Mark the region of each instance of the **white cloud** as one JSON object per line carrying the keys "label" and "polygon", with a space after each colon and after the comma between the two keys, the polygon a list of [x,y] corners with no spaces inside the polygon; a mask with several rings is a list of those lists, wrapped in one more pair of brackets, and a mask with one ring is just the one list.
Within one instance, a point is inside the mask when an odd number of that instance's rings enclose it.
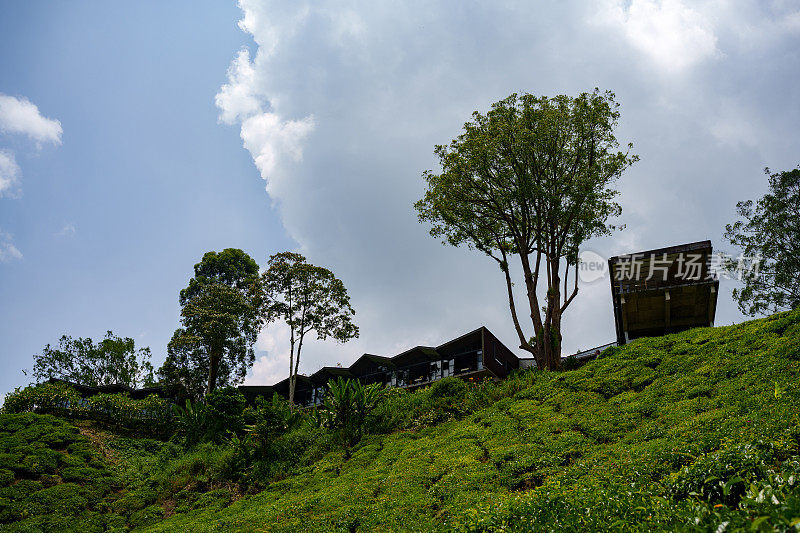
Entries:
{"label": "white cloud", "polygon": [[[270,101],[259,92],[255,67],[251,61],[248,50],[241,50],[228,69],[228,83],[223,85],[214,100],[220,111],[220,121],[229,124],[241,122],[241,136],[244,146],[251,154],[263,178],[269,182],[281,158],[285,157],[293,161],[301,161],[303,152],[302,147],[304,138],[314,129],[314,116],[310,115],[298,120],[284,119],[276,110],[275,100]],[[264,111],[266,107],[272,111]]]}
{"label": "white cloud", "polygon": [[634,0],[627,2],[620,0],[612,0],[601,2],[597,15],[597,21],[622,35],[632,47],[642,53],[663,70],[670,73],[680,72],[705,60],[718,56],[717,41],[709,18],[689,5],[679,0]]}
{"label": "white cloud", "polygon": [[76,227],[74,223],[66,223],[55,235],[59,237],[73,237],[76,233]]}
{"label": "white cloud", "polygon": [[228,83],[224,84],[215,98],[215,103],[221,111],[220,120],[228,125],[261,112],[261,100],[253,92],[255,88],[255,69],[251,62],[248,49],[241,49],[228,70]]}
{"label": "white cloud", "polygon": [[289,352],[289,327],[282,323],[273,323],[260,332],[255,347],[258,352],[266,353],[257,357],[251,372],[246,381],[247,384],[275,384],[288,376]]}
{"label": "white cloud", "polygon": [[314,119],[312,115],[300,120],[294,120],[282,121],[277,114],[265,112],[251,116],[242,122],[241,129],[241,137],[245,147],[251,154],[263,178],[267,180],[271,177],[281,156],[287,156],[294,161],[302,161],[302,141],[314,128]]}
{"label": "white cloud", "polygon": [[20,168],[15,159],[13,151],[0,149],[0,197],[4,196],[14,196],[18,193],[19,180],[21,173]]}
{"label": "white cloud", "polygon": [[12,236],[8,233],[0,229],[0,262],[8,262],[12,260],[17,260],[22,259],[23,255],[16,247],[13,242]]}
{"label": "white cloud", "polygon": [[0,93],[0,132],[25,135],[38,143],[47,142],[55,144],[61,144],[62,127],[59,121],[42,116],[37,106],[25,98],[17,98]]}
{"label": "white cloud", "polygon": [[[620,142],[632,141],[641,159],[619,182],[626,232],[588,243],[586,247],[606,256],[709,238],[717,245],[737,201],[750,195],[744,185],[764,167],[797,157],[799,108],[796,104],[796,55],[774,53],[773,45],[796,50],[795,33],[785,29],[781,38],[750,47],[737,30],[750,22],[761,34],[773,18],[788,28],[793,20],[785,9],[765,9],[750,1],[741,12],[724,0],[689,2],[645,0],[596,4],[588,18],[585,3],[566,1],[538,7],[521,0],[491,3],[468,3],[458,8],[419,0],[404,4],[239,0],[244,14],[240,26],[257,45],[249,51],[231,50],[232,62],[216,100],[222,123],[238,125],[243,145],[250,153],[287,232],[311,262],[330,268],[344,281],[351,295],[362,337],[345,344],[310,341],[300,371],[311,372],[322,365],[348,364],[363,352],[392,355],[416,344],[437,344],[484,324],[518,353],[501,275],[495,264],[478,253],[439,245],[417,221],[412,205],[423,193],[421,171],[437,167],[432,147],[456,137],[468,116],[515,91],[546,95],[573,94],[597,87],[614,90],[621,104]],[[608,285],[599,283],[586,287],[567,312],[564,325],[566,352],[607,342],[614,337]],[[259,339],[259,349],[267,353],[256,362],[249,383],[271,383],[286,377],[288,362],[287,332],[272,328]],[[733,305],[720,304],[719,323],[739,317]],[[757,155],[771,144],[773,157],[762,161]],[[769,124],[770,140],[761,138]]]}
{"label": "white cloud", "polygon": [[710,122],[709,129],[712,134],[720,143],[734,147],[740,146],[749,147],[758,147],[759,143],[763,140],[763,136],[758,132],[762,129],[757,119],[748,115],[748,110],[741,104],[731,99],[726,98],[719,101],[717,115],[714,120]]}

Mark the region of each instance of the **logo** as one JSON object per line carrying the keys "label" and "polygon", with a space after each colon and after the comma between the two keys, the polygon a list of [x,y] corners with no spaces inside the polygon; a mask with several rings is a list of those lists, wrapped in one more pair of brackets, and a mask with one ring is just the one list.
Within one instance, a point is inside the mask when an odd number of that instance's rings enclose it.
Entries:
{"label": "logo", "polygon": [[581,283],[592,283],[604,278],[608,271],[608,265],[607,260],[597,253],[592,251],[585,250],[579,253],[578,270],[578,276]]}

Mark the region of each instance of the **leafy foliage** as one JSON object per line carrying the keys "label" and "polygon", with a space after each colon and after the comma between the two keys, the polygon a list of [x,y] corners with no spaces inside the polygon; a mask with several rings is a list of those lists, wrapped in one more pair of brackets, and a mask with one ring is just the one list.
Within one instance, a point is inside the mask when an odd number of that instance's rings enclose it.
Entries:
{"label": "leafy foliage", "polygon": [[2,411],[6,413],[22,413],[27,412],[46,413],[68,418],[92,420],[126,429],[161,436],[171,433],[172,414],[167,401],[155,395],[136,401],[125,394],[97,394],[88,398],[83,398],[69,385],[61,383],[46,383],[15,390],[6,396]]}
{"label": "leafy foliage", "polygon": [[[466,245],[482,252],[496,261],[505,275],[511,315],[522,348],[533,354],[540,368],[559,368],[561,316],[578,292],[577,267],[579,246],[589,238],[610,233],[609,218],[620,214],[622,208],[613,200],[618,193],[610,186],[638,157],[619,151],[614,131],[619,118],[618,106],[612,93],[596,91],[572,97],[561,95],[552,98],[514,94],[494,104],[486,115],[476,111],[460,136],[447,145],[436,146],[435,151],[442,168],[440,175],[428,170],[423,174],[427,187],[424,197],[415,204],[420,220],[431,224],[431,235],[453,246]],[[520,259],[534,335],[526,335],[517,315],[509,267],[509,255]],[[540,274],[546,278],[547,299],[540,303],[537,290]],[[575,274],[573,288],[568,288],[570,266]],[[555,339],[554,346],[542,339]]]}
{"label": "leafy foliage", "polygon": [[244,427],[245,398],[235,387],[225,387],[216,389],[207,395],[204,402],[193,402],[186,400],[184,407],[172,406],[177,420],[177,435],[181,437],[187,447],[191,447],[201,442],[212,442],[219,443],[230,434],[242,434]]}
{"label": "leafy foliage", "polygon": [[[317,414],[293,411],[283,398],[262,399],[242,412],[244,429],[228,438],[184,448],[175,443],[139,438],[109,437],[98,445],[107,459],[103,464],[93,446],[85,457],[98,469],[86,471],[79,459],[58,459],[73,452],[73,437],[90,446],[70,425],[43,414],[0,415],[0,509],[28,509],[31,515],[10,515],[2,530],[70,530],[86,523],[91,530],[145,528],[149,531],[255,530],[294,531],[793,531],[800,515],[800,310],[736,326],[698,329],[664,337],[644,339],[604,351],[599,358],[569,372],[523,371],[497,383],[471,383],[449,378],[415,392],[392,389],[381,391],[357,442],[343,451],[338,432],[316,424],[325,420],[322,409]],[[220,388],[216,409],[238,426],[238,400]],[[21,416],[37,421],[34,425],[2,425]],[[51,427],[54,420],[69,433]],[[95,486],[93,478],[109,481]]]}
{"label": "leafy foliage", "polygon": [[261,296],[257,263],[241,250],[229,248],[219,253],[207,252],[201,262],[194,266],[195,275],[180,293],[181,315],[184,329],[174,347],[175,350],[192,350],[189,354],[171,358],[170,365],[161,373],[167,376],[181,374],[171,368],[183,362],[183,372],[193,379],[197,368],[202,368],[203,363],[207,364],[207,378],[206,393],[213,391],[217,384],[221,369],[224,374],[224,380],[233,384],[240,382],[254,361],[253,344],[262,324],[261,311]]}
{"label": "leafy foliage", "polygon": [[122,384],[134,388],[140,385],[151,385],[153,381],[153,368],[150,362],[151,354],[149,348],[136,349],[133,338],[121,338],[108,331],[105,338],[98,343],[94,343],[91,338],[80,338],[74,339],[66,335],[62,336],[57,348],[46,345],[42,352],[34,355],[33,374],[38,383],[55,378],[91,386]]}
{"label": "leafy foliage", "polygon": [[307,334],[314,332],[320,341],[332,337],[342,343],[358,336],[359,330],[352,320],[355,313],[343,282],[337,278],[330,270],[307,263],[306,258],[300,254],[289,252],[284,252],[270,256],[268,268],[262,277],[262,281],[266,303],[265,314],[267,323],[282,319],[290,328],[289,393],[289,402],[293,404],[295,385],[303,343]]}
{"label": "leafy foliage", "polygon": [[[800,168],[771,174],[768,168],[764,170],[768,177],[769,192],[754,204],[752,200],[737,202],[737,212],[742,219],[726,226],[725,236],[733,245],[741,247],[745,258],[761,258],[757,271],[743,277],[744,287],[735,289],[733,295],[743,313],[753,316],[768,312],[773,312],[800,307]],[[740,267],[738,261],[732,261],[726,266],[735,273]]]}
{"label": "leafy foliage", "polygon": [[[192,335],[182,328],[177,328],[167,346],[167,355],[164,363],[158,370],[157,374],[161,383],[169,395],[181,403],[185,400],[198,401],[204,396],[208,383],[209,361],[208,354],[199,338]],[[225,387],[242,378],[241,372],[244,369],[238,366],[234,372],[226,357],[219,361],[217,377],[217,386]]]}
{"label": "leafy foliage", "polygon": [[0,493],[0,529],[7,531],[100,531],[125,527],[125,518],[106,509],[102,502],[119,488],[119,482],[97,452],[75,427],[52,416],[26,413],[0,415]]}
{"label": "leafy foliage", "polygon": [[381,388],[377,383],[365,386],[359,381],[340,377],[336,380],[331,380],[328,384],[328,390],[326,394],[322,413],[324,426],[334,431],[341,443],[348,449],[359,441],[367,425],[369,417],[378,402]]}

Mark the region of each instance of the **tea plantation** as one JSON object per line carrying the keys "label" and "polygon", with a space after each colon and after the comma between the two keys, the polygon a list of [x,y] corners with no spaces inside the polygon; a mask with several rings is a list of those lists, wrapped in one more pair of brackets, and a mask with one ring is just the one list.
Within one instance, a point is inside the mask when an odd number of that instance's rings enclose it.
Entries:
{"label": "tea plantation", "polygon": [[72,424],[44,414],[0,415],[0,531],[121,530],[176,531],[795,531],[800,519],[800,310],[734,326],[700,329],[653,339],[640,339],[624,347],[607,349],[600,358],[576,370],[554,373],[527,371],[495,385],[465,385],[448,380],[418,393],[393,392],[385,396],[365,437],[350,451],[330,444],[322,433],[306,429],[294,434],[286,450],[302,450],[302,455],[271,468],[242,472],[237,463],[237,438],[185,449],[172,442],[127,437],[82,426],[82,436]]}

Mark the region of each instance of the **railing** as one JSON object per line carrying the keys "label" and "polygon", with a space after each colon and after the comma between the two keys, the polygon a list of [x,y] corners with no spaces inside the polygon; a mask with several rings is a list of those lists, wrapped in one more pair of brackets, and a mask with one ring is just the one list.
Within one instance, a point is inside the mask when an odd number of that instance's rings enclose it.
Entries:
{"label": "railing", "polygon": [[591,349],[577,352],[577,353],[565,356],[561,356],[563,360],[569,357],[573,357],[580,360],[583,359],[587,359],[598,356],[605,349],[613,346],[617,346],[617,342],[614,341]]}

